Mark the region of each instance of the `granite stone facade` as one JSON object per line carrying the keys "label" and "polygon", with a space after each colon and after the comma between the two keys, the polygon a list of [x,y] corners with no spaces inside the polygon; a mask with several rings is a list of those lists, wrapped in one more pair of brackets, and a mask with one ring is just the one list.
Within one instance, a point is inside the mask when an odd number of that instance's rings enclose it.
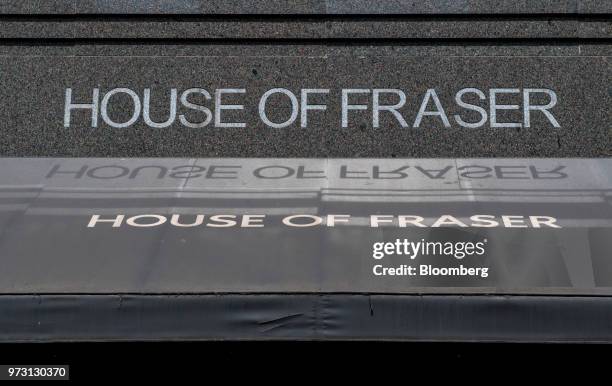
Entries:
{"label": "granite stone facade", "polygon": [[[612,155],[611,94],[612,2],[579,0],[539,1],[425,1],[397,0],[381,2],[340,0],[258,1],[204,1],[200,0],[135,2],[118,0],[46,1],[6,1],[0,7],[0,156],[203,157],[608,157]],[[220,101],[240,108],[221,110],[219,119],[244,124],[239,126],[199,125],[191,127],[180,124],[180,115],[201,123],[216,113],[214,91],[221,89],[245,90]],[[525,104],[525,90],[549,90],[557,98],[549,110],[559,124],[555,126],[537,107],[553,103],[542,94]],[[170,124],[155,128],[144,120],[144,92],[149,89],[148,117],[157,122],[170,119],[172,90],[176,90],[176,115]],[[100,94],[95,109],[101,124],[92,126],[90,109],[69,109],[66,90],[71,89],[71,103],[93,103],[94,89]],[[264,111],[273,122],[292,122],[280,128],[262,123],[259,107],[263,95],[274,88],[286,90],[270,97]],[[308,125],[300,125],[304,113],[295,106],[311,103],[326,107],[308,111]],[[328,90],[304,102],[300,94],[304,89]],[[127,122],[137,112],[134,122],[119,128],[104,124],[103,113],[113,122]],[[138,107],[129,93],[118,91],[103,107],[105,94],[126,88],[138,96]],[[182,92],[192,89],[203,90],[190,93],[191,107],[179,101]],[[472,128],[456,124],[458,115],[463,122],[483,123]],[[367,90],[351,94],[343,105],[343,90]],[[460,90],[476,89],[463,95],[463,106],[457,100]],[[394,106],[406,124],[384,106]],[[491,98],[491,89],[501,93],[494,104]],[[344,111],[349,103],[366,107]],[[503,125],[491,124],[494,113]],[[65,120],[67,108],[71,119],[68,126]],[[524,119],[527,110],[533,119]]]}

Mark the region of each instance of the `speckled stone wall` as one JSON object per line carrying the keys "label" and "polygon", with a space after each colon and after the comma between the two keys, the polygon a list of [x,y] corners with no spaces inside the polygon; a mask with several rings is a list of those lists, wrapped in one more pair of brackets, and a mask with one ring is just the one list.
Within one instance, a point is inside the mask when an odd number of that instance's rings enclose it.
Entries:
{"label": "speckled stone wall", "polygon": [[[230,157],[612,157],[612,64],[612,0],[500,1],[393,0],[382,2],[350,0],[161,1],[87,0],[5,1],[0,6],[0,156]],[[299,97],[302,89],[327,89],[328,94],[311,96],[310,104],[324,103],[327,109],[309,112],[306,128],[300,125],[302,110],[294,122],[280,129],[263,124],[258,106],[265,91],[282,87]],[[120,128],[105,124],[100,110],[104,94],[118,88],[132,90],[144,106],[144,89],[151,91],[150,118],[158,123],[168,117],[172,89],[177,89],[177,116],[167,127],[152,127],[145,122],[142,110],[134,123]],[[185,127],[178,118],[181,114],[192,122],[207,116],[180,103],[181,92],[195,88],[207,89],[212,99],[192,99],[214,112],[214,91],[226,88],[245,89],[244,93],[228,96],[224,103],[244,106],[241,110],[225,110],[223,120],[243,123],[245,127]],[[406,122],[405,126],[389,111],[381,112],[376,125],[373,118],[373,93],[374,89],[402,90],[407,100],[398,110]],[[528,125],[525,119],[525,90],[552,90],[558,99],[550,111],[559,125],[555,125],[540,111],[532,111]],[[117,122],[128,122],[134,108],[133,99],[121,92],[105,105],[108,118]],[[265,112],[273,122],[284,122],[292,116],[291,100],[278,94],[271,98]],[[66,89],[71,89],[72,103],[91,103],[94,89],[99,92],[96,126],[88,110],[71,110],[69,125],[66,120]],[[434,90],[450,125],[439,116],[425,115],[416,126],[419,111],[429,89]],[[483,108],[487,119],[478,128],[460,126],[456,117],[473,124],[482,116],[474,109],[459,106],[456,93],[467,88],[480,90],[484,97],[469,93],[463,101]],[[351,103],[364,105],[367,109],[350,111],[347,125],[342,124],[342,89],[366,89],[368,93],[351,95]],[[498,127],[491,122],[491,89],[512,89],[499,95],[498,104],[518,107],[498,110],[498,122],[516,123],[515,127]],[[543,94],[534,94],[530,103],[542,106],[551,101]],[[387,94],[380,102],[389,106],[399,102]],[[440,110],[430,98],[425,111]]]}

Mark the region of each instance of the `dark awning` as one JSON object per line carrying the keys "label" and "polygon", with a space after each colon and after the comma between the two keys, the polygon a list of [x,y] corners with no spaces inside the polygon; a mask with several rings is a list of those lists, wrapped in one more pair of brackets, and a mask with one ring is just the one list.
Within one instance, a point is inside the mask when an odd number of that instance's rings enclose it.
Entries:
{"label": "dark awning", "polygon": [[0,341],[215,339],[401,339],[418,340],[609,341],[612,337],[612,266],[609,253],[612,247],[612,159],[184,159],[4,158],[0,160],[0,310]]}

